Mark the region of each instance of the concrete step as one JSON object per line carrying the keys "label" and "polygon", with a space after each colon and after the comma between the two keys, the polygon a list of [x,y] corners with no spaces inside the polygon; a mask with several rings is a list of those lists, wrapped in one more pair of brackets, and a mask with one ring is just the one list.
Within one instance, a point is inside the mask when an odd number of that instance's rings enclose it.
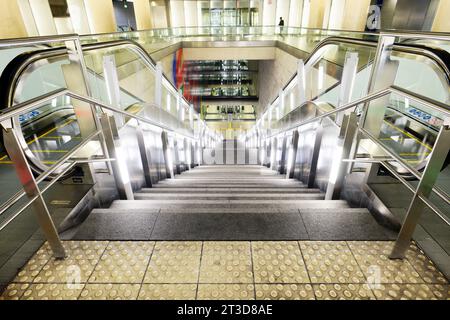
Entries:
{"label": "concrete step", "polygon": [[268,240],[390,240],[395,238],[395,234],[377,224],[370,214],[366,209],[343,208],[326,210],[322,209],[298,209],[288,212],[264,210],[259,211],[247,210],[238,212],[233,208],[225,208],[194,210],[183,208],[173,209],[169,208],[158,210],[150,208],[135,210],[113,208],[93,210],[88,218],[69,239],[84,240],[219,240],[247,240],[251,241]]}
{"label": "concrete step", "polygon": [[136,200],[132,201],[126,200],[117,200],[112,203],[111,208],[118,209],[126,209],[130,210],[145,209],[153,209],[157,208],[164,209],[170,208],[180,210],[186,210],[190,209],[195,210],[206,210],[226,208],[231,208],[244,212],[247,210],[270,210],[291,211],[293,210],[310,208],[314,209],[317,208],[333,210],[340,208],[348,208],[347,202],[342,200],[335,200],[331,201],[327,200],[285,200],[281,201],[271,200],[169,200],[165,201],[155,200]]}
{"label": "concrete step", "polygon": [[162,189],[163,188],[210,188],[208,189],[215,188],[272,188],[270,189],[277,188],[286,188],[299,189],[303,189],[308,188],[302,184],[292,184],[278,183],[280,184],[272,183],[268,184],[260,183],[239,183],[235,184],[231,183],[216,183],[212,182],[210,183],[159,183],[154,185],[154,188]]}
{"label": "concrete step", "polygon": [[220,200],[274,200],[280,201],[289,200],[324,200],[324,194],[318,193],[304,193],[288,194],[254,193],[248,193],[250,194],[231,192],[227,192],[225,193],[190,193],[186,194],[182,193],[134,193],[135,200],[161,200],[159,201],[168,200],[189,200],[187,199],[204,200],[213,199]]}
{"label": "concrete step", "polygon": [[206,188],[179,188],[175,186],[171,188],[160,188],[156,184],[154,188],[145,188],[141,189],[140,193],[150,193],[154,194],[169,193],[176,193],[180,194],[184,193],[188,194],[193,193],[204,193],[217,194],[230,192],[237,193],[243,193],[247,194],[254,193],[284,194],[311,193],[321,193],[320,189],[309,189],[305,187],[297,188],[288,188],[284,187],[276,188],[269,187],[265,188],[260,187],[250,188],[235,187],[229,188],[220,187],[212,188],[204,187]]}

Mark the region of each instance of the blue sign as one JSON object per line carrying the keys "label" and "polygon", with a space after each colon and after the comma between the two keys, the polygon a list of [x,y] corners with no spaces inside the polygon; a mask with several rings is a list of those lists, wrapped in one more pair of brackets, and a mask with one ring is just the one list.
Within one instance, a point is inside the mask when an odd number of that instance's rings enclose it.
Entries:
{"label": "blue sign", "polygon": [[19,122],[22,123],[29,120],[34,118],[40,115],[40,111],[36,110],[34,110],[28,113],[24,114],[23,114],[19,116]]}

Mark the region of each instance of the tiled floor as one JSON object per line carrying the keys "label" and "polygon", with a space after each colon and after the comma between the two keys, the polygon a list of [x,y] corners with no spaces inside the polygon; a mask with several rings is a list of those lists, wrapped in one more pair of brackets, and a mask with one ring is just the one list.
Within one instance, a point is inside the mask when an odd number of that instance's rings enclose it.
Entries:
{"label": "tiled floor", "polygon": [[404,261],[392,261],[387,258],[393,242],[375,241],[345,241],[231,242],[227,241],[215,242],[192,241],[188,242],[116,241],[65,241],[65,246],[70,257],[63,261],[55,261],[51,256],[50,248],[46,243],[19,273],[13,282],[7,286],[0,299],[128,299],[187,299],[246,299],[449,299],[449,283],[433,264],[413,243]]}

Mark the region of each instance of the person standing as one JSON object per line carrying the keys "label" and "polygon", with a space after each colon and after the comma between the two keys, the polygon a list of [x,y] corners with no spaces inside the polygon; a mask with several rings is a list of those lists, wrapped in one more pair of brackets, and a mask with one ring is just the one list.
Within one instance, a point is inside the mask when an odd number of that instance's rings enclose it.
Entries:
{"label": "person standing", "polygon": [[284,21],[282,17],[280,17],[280,20],[278,25],[280,28],[280,35],[283,36],[282,33],[283,33],[284,25]]}

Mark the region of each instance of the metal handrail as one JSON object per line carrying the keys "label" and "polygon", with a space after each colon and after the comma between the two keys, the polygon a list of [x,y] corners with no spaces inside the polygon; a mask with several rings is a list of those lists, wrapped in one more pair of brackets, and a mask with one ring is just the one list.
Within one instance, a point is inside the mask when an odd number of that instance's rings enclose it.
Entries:
{"label": "metal handrail", "polygon": [[[319,42],[309,54],[305,61],[305,68],[312,61],[316,54],[318,54],[319,50],[326,46],[335,44],[339,45],[343,43],[348,44],[360,45],[365,46],[370,46],[376,48],[377,44],[376,42],[359,39],[354,39],[345,37],[335,36],[331,36],[326,38]],[[419,54],[427,57],[431,60],[435,62],[443,71],[450,85],[450,71],[445,63],[443,62],[441,58],[437,56],[433,53],[426,50],[422,48],[415,48],[408,47],[404,45],[394,44],[393,46],[393,50],[407,53],[412,54]],[[297,76],[297,72],[295,72],[287,83],[282,89],[284,90],[291,85],[291,82],[295,81]],[[263,112],[264,113],[274,104],[278,97],[275,97],[269,105],[270,107],[265,109]]]}
{"label": "metal handrail", "polygon": [[[353,163],[351,162],[368,163],[376,163],[381,164],[385,168],[409,190],[410,192],[415,193],[416,190],[400,175],[392,167],[389,163],[393,159],[383,160],[374,158],[372,159],[343,159],[342,162]],[[450,226],[450,219],[443,214],[441,212],[430,200],[426,198],[419,194],[419,198],[437,215],[448,225]],[[450,201],[448,197],[440,193],[441,192],[435,189],[434,187],[432,191],[435,193],[443,200],[448,204],[450,204]]]}
{"label": "metal handrail", "polygon": [[[450,116],[450,111],[441,108],[440,104],[418,96],[411,92],[407,91],[395,86],[392,86],[373,93],[343,106],[316,116],[310,119],[299,122],[287,128],[280,131],[263,137],[266,139],[270,139],[281,134],[284,134],[289,131],[297,129],[305,125],[309,124],[354,107],[360,104],[369,102],[392,93],[397,94],[410,99],[431,108],[436,109],[448,116]],[[376,137],[363,128],[358,128],[358,131],[362,133],[392,158],[392,160],[397,162],[417,178],[421,179],[421,174],[407,163],[401,158],[380,143]],[[443,220],[450,225],[450,221],[441,213],[439,209],[423,196],[418,197],[434,212]],[[435,185],[431,191],[448,204],[450,204],[449,196],[445,191]],[[400,181],[408,187],[412,191],[409,184],[401,177]],[[385,163],[385,160],[370,159],[371,162],[376,162]],[[355,159],[350,162],[364,162],[364,160]],[[399,176],[396,172],[394,176]]]}
{"label": "metal handrail", "polygon": [[[138,43],[132,40],[126,39],[121,40],[117,40],[83,45],[82,47],[84,52],[114,47],[125,46],[130,46],[133,51],[151,67],[152,71],[156,71],[156,63],[149,55],[143,47]],[[67,48],[50,48],[48,52],[41,52],[37,53],[22,63],[19,72],[16,73],[12,81],[13,85],[12,86],[13,88],[17,87],[17,83],[22,73],[30,64],[43,59],[47,59],[53,57],[57,57],[68,53]],[[166,87],[174,94],[179,94],[168,79],[163,72],[163,77],[167,85]],[[10,89],[8,100],[12,101],[14,91]],[[183,95],[181,98],[185,105],[190,105]],[[61,39],[56,37],[49,37],[55,40]],[[76,40],[76,38],[69,37],[68,39]],[[198,116],[198,112],[194,111]]]}
{"label": "metal handrail", "polygon": [[[72,92],[66,89],[53,92],[43,96],[37,99],[19,104],[0,113],[0,124],[41,105],[56,98],[63,96],[67,96],[90,104],[93,109],[97,106],[111,111],[160,128],[186,137],[190,139],[196,139],[196,137],[184,134],[152,120],[124,111],[91,98],[86,97]],[[73,149],[44,172],[36,178],[36,183],[42,182],[68,162],[78,152],[96,137],[102,133],[101,129],[92,133]],[[0,206],[0,216],[14,205],[19,200],[27,194],[22,189],[11,197]],[[0,224],[0,231],[10,222],[31,204],[39,196],[37,195],[29,201],[11,217],[6,220],[8,222]],[[65,168],[62,172],[58,173],[58,175],[42,190],[45,191],[67,172],[69,169]],[[91,160],[79,160],[67,167],[69,168],[77,164],[83,162],[98,162],[99,158]],[[109,160],[100,159],[104,162]],[[115,161],[113,158],[108,161]]]}

